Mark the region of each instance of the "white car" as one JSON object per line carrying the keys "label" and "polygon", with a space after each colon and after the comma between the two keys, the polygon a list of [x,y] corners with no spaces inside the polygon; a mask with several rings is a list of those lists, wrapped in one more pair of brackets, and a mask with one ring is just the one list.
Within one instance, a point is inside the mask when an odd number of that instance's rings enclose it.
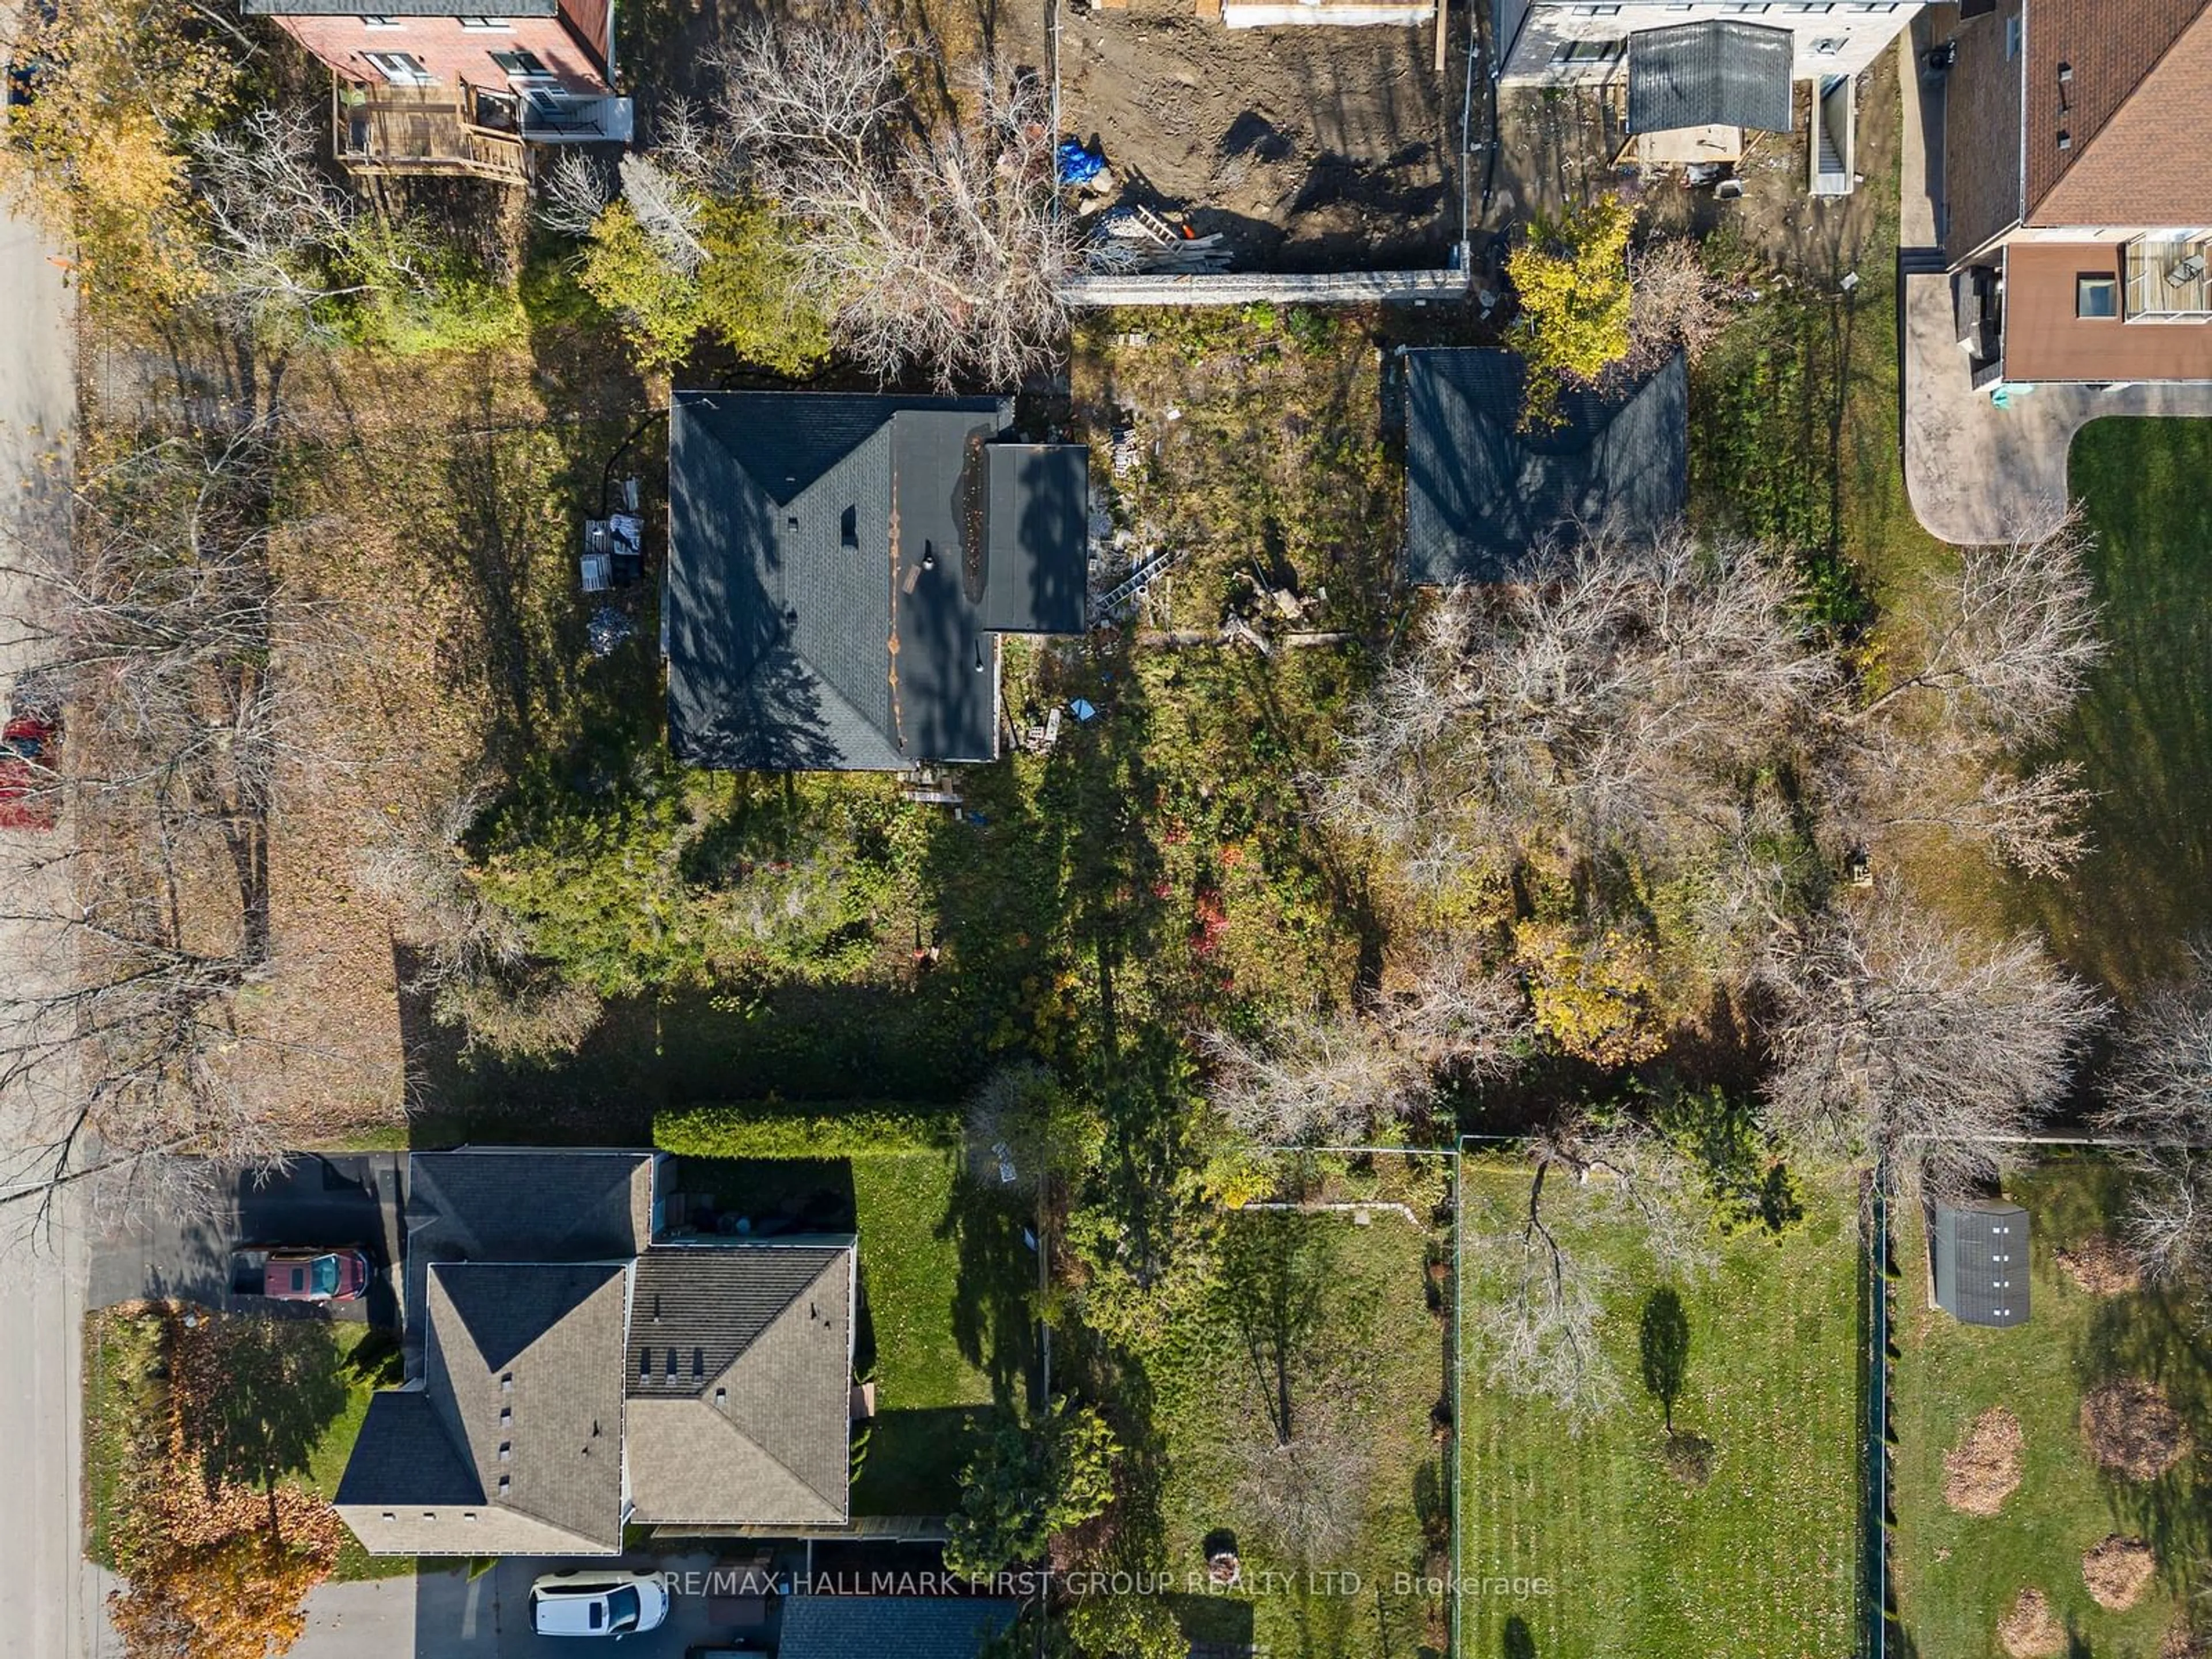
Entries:
{"label": "white car", "polygon": [[666,1573],[571,1570],[542,1577],[533,1583],[530,1596],[532,1630],[540,1637],[619,1637],[657,1629],[667,1617],[672,1601]]}

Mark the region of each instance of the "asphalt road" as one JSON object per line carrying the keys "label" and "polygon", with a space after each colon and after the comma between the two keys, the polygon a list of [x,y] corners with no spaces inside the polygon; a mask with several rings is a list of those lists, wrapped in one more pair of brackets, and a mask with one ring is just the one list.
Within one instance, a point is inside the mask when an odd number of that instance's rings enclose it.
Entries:
{"label": "asphalt road", "polygon": [[367,1297],[333,1314],[392,1327],[398,1323],[397,1291],[389,1267],[399,1259],[406,1161],[403,1154],[331,1157],[302,1154],[285,1171],[240,1176],[226,1206],[210,1219],[185,1221],[167,1216],[139,1217],[125,1230],[89,1241],[88,1305],[100,1308],[143,1297],[170,1297],[221,1307],[231,1273],[231,1253],[242,1245],[363,1248],[378,1270]]}
{"label": "asphalt road", "polygon": [[[19,1246],[0,1265],[0,1558],[10,1576],[0,1627],[0,1659],[76,1659],[99,1627],[91,1580],[81,1564],[78,1488],[83,1242],[75,1231],[76,1206],[64,1200],[34,1254]],[[76,424],[70,296],[34,230],[12,217],[0,218],[0,484],[10,511],[35,511],[57,495],[63,476],[52,465]],[[43,1144],[56,1103],[18,1092],[0,1098],[0,1160],[13,1182],[24,1173],[7,1154]],[[45,942],[16,926],[0,925],[0,971],[22,981],[39,971]],[[27,831],[0,834],[0,881],[22,874]],[[0,586],[0,613],[16,609],[24,596]],[[18,663],[0,657],[0,677],[11,675]]]}

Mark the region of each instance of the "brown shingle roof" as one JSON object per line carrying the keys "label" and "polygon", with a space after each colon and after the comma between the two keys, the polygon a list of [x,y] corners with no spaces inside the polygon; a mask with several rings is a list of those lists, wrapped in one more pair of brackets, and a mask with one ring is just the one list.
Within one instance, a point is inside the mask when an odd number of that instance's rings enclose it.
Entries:
{"label": "brown shingle roof", "polygon": [[[2046,225],[2173,224],[2212,219],[2212,173],[2203,164],[2212,131],[2212,0],[2036,0],[2027,8],[2025,161],[2027,223]],[[2068,133],[2070,147],[2060,149],[2057,135]],[[2070,67],[2070,81],[2059,81],[2060,65]]]}

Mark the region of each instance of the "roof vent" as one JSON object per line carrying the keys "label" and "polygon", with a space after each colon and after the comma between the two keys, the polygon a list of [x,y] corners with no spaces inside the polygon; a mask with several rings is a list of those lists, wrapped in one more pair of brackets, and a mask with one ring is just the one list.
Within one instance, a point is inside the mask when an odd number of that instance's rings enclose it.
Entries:
{"label": "roof vent", "polygon": [[498,1480],[498,1492],[503,1498],[508,1493],[511,1484],[510,1477],[502,1474]]}
{"label": "roof vent", "polygon": [[848,506],[843,511],[841,520],[841,543],[846,550],[857,550],[859,545],[857,529],[857,506]]}
{"label": "roof vent", "polygon": [[2071,150],[2071,138],[2070,132],[2065,130],[2060,130],[2057,135],[2057,148],[2063,152]]}
{"label": "roof vent", "polygon": [[718,1386],[714,1390],[714,1403],[719,1408],[726,1407],[727,1401],[727,1390],[726,1387]]}
{"label": "roof vent", "polygon": [[703,1347],[695,1346],[691,1356],[691,1376],[696,1379],[703,1378]]}
{"label": "roof vent", "polygon": [[799,613],[796,606],[787,603],[783,611],[783,620],[787,628],[794,628],[799,619]]}
{"label": "roof vent", "polygon": [[2074,78],[2074,71],[2070,62],[2062,62],[2057,65],[2057,78],[2062,85],[2070,84]]}

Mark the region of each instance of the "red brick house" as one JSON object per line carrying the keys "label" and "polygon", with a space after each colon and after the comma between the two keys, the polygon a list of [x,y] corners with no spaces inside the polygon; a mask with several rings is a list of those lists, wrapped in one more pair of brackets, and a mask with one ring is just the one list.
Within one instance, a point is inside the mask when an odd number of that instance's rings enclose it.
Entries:
{"label": "red brick house", "polygon": [[2212,380],[2212,0],[2000,0],[1962,6],[1947,36],[1956,52],[1944,88],[1943,258],[1954,276],[1960,337],[1978,387],[1992,392],[2045,383]]}
{"label": "red brick house", "polygon": [[334,150],[338,160],[355,173],[388,174],[462,174],[520,181],[532,176],[543,146],[629,141],[633,126],[630,102],[616,94],[613,0],[463,0],[479,9],[468,15],[427,0],[241,0],[245,13],[269,17],[332,70]]}

